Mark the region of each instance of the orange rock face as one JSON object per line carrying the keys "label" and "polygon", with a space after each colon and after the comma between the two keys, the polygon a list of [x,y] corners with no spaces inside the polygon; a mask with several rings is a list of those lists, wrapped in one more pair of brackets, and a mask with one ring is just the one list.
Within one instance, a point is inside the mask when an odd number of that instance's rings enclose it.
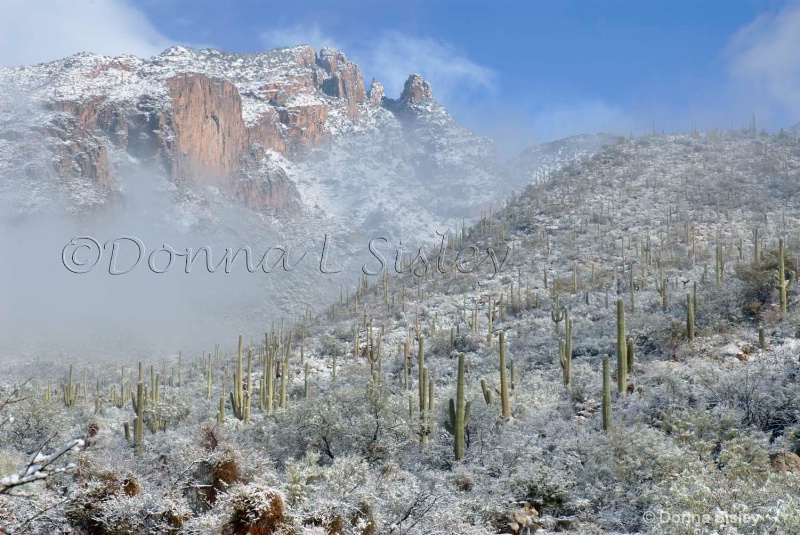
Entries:
{"label": "orange rock face", "polygon": [[433,96],[430,84],[417,74],[411,74],[404,84],[404,89],[401,95],[400,100],[412,105],[422,103],[433,99]]}
{"label": "orange rock face", "polygon": [[289,99],[298,94],[313,94],[317,88],[313,75],[310,73],[294,74],[286,77],[279,81],[274,81],[264,85],[262,88],[266,93],[267,99],[278,106],[284,106]]}
{"label": "orange rock face", "polygon": [[311,148],[325,144],[330,141],[330,134],[325,128],[325,122],[328,112],[327,106],[322,105],[310,105],[285,108],[279,111],[280,122],[288,127],[286,148],[289,155],[294,156],[302,154]]}
{"label": "orange rock face", "polygon": [[251,144],[255,144],[262,149],[273,149],[282,154],[288,154],[287,147],[280,121],[279,113],[273,108],[269,108],[266,113],[260,116],[257,124],[249,130],[249,137]]}
{"label": "orange rock face", "polygon": [[66,101],[55,102],[47,105],[47,109],[68,113],[76,119],[81,129],[88,130],[98,130],[106,134],[115,145],[126,148],[128,140],[128,128],[123,114],[111,104],[107,103],[105,97],[93,97],[84,102]]}
{"label": "orange rock face", "polygon": [[68,120],[58,120],[42,129],[42,134],[48,139],[55,140],[50,147],[54,156],[52,166],[57,175],[63,179],[78,178],[87,178],[103,190],[112,184],[112,178],[108,158],[107,149],[87,130],[81,127],[79,123],[73,119]]}
{"label": "orange rock face", "polygon": [[352,119],[358,118],[358,105],[366,100],[366,92],[364,86],[362,73],[356,64],[349,62],[344,53],[326,47],[321,50],[319,64],[330,77],[322,82],[321,90],[328,95],[345,100],[347,104],[348,116]]}
{"label": "orange rock face", "polygon": [[237,88],[227,81],[213,79],[201,74],[186,74],[168,80],[172,107],[172,124],[175,134],[175,140],[173,145],[172,176],[177,182],[186,181],[197,184],[226,185],[239,171],[241,160],[248,146],[248,134],[242,118],[241,101]]}
{"label": "orange rock face", "polygon": [[233,183],[233,194],[249,208],[256,210],[262,210],[266,208],[279,211],[284,214],[297,215],[300,211],[299,196],[293,184],[282,170],[274,170],[267,174],[252,178],[241,177]]}
{"label": "orange rock face", "polygon": [[[170,49],[152,63],[142,63],[132,59],[103,60],[84,74],[101,85],[132,79],[127,73],[147,76],[147,68],[185,61],[187,71],[168,75],[160,81],[160,90],[115,99],[113,91],[86,98],[75,97],[47,103],[46,108],[71,116],[57,115],[46,135],[61,141],[52,144],[55,157],[53,167],[62,178],[85,176],[100,185],[110,185],[111,181],[106,139],[144,164],[163,169],[175,183],[182,186],[212,185],[236,196],[252,209],[293,212],[300,206],[298,193],[286,174],[270,164],[268,151],[273,150],[290,159],[302,158],[309,150],[330,144],[331,134],[325,125],[332,108],[342,109],[351,120],[359,118],[359,106],[368,101],[373,106],[382,106],[383,88],[374,80],[369,95],[365,90],[361,70],[340,51],[324,47],[318,55],[312,47],[301,47],[277,50],[254,69],[250,62],[249,80],[258,79],[259,69],[264,68],[264,85],[250,85],[240,94],[238,76],[230,71],[219,79],[189,66],[194,53],[180,48]],[[249,105],[247,124],[243,116],[243,96]]]}

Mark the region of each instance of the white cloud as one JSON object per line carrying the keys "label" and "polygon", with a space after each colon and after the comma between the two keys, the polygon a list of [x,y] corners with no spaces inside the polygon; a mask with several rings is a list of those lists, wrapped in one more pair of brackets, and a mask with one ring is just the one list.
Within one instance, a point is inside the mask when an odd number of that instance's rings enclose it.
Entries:
{"label": "white cloud", "polygon": [[89,1],[53,0],[0,0],[2,12],[0,19],[0,64],[7,65],[29,64],[55,60],[80,52],[91,52],[113,55],[131,53],[145,58],[158,53],[173,44],[153,27],[146,16],[123,0],[93,0]]}
{"label": "white cloud", "polygon": [[332,36],[316,24],[298,24],[279,27],[262,32],[260,36],[262,44],[269,49],[307,44],[318,50],[323,46],[330,46],[344,52],[352,60],[358,64],[367,79],[374,77],[383,83],[387,96],[396,98],[400,95],[405,81],[411,73],[418,73],[431,83],[434,95],[439,102],[451,105],[453,100],[463,100],[463,94],[473,90],[494,90],[495,72],[491,69],[473,62],[460,51],[448,44],[431,38],[415,37],[396,31],[383,31],[375,40],[367,42],[356,42],[349,39]]}
{"label": "white cloud", "polygon": [[445,103],[454,98],[460,93],[476,90],[485,90],[494,91],[495,72],[491,69],[474,62],[465,55],[450,45],[430,38],[418,38],[394,31],[390,31],[383,34],[377,42],[368,49],[358,51],[354,56],[362,59],[364,70],[383,82],[387,95],[395,97],[399,95],[409,74],[418,73],[431,83],[434,95],[438,101]]}
{"label": "white cloud", "polygon": [[[558,106],[549,108],[537,114],[532,122],[532,128],[545,140],[559,139],[580,133],[614,132],[627,134],[629,130],[635,127],[637,131],[641,125],[636,123],[624,110],[599,100],[574,103],[568,106]],[[648,126],[645,122],[644,127]]]}
{"label": "white cloud", "polygon": [[316,25],[294,25],[292,26],[284,26],[266,31],[260,33],[260,39],[264,46],[270,49],[290,47],[303,44],[313,46],[317,51],[324,46],[328,46],[345,51],[337,41],[326,34]]}
{"label": "white cloud", "polygon": [[793,120],[800,118],[800,5],[794,4],[778,13],[760,16],[734,36],[729,45],[730,72],[739,92],[752,103],[754,109],[774,115],[789,113],[793,114]]}

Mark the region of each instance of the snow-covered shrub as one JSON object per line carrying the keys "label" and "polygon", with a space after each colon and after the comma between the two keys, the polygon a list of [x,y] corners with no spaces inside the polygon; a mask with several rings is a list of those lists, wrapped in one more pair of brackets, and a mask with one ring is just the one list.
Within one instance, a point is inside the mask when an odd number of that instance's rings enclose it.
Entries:
{"label": "snow-covered shrub", "polygon": [[175,493],[162,495],[147,492],[134,495],[121,494],[112,499],[104,501],[95,514],[94,518],[97,523],[94,533],[101,533],[111,535],[138,535],[144,533],[155,535],[170,535],[183,533],[183,527],[192,514],[191,510],[183,497]]}
{"label": "snow-covered shrub", "polygon": [[[89,473],[85,471],[78,487],[74,489],[69,501],[65,507],[65,516],[71,525],[79,529],[94,533],[114,533],[104,519],[104,512],[109,504],[113,507],[123,496],[128,497],[138,496],[141,492],[141,487],[137,477],[129,473],[123,474],[107,471],[101,471],[94,473]],[[129,533],[124,529],[116,533]]]}
{"label": "snow-covered shrub", "polygon": [[194,511],[199,512],[207,510],[215,504],[220,494],[226,492],[232,485],[243,480],[241,461],[241,455],[234,450],[230,445],[224,445],[213,450],[205,457],[194,463],[190,478],[184,485],[184,495]]}
{"label": "snow-covered shrub", "polygon": [[223,535],[269,535],[283,533],[292,526],[292,520],[288,513],[284,497],[276,490],[258,483],[234,486],[225,496],[218,507],[222,510],[231,511],[222,529]]}

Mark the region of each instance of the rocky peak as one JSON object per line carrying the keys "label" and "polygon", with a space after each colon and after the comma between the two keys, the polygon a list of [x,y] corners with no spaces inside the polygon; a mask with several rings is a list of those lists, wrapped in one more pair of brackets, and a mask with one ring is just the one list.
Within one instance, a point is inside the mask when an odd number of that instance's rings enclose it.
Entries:
{"label": "rocky peak", "polygon": [[345,100],[348,105],[348,115],[352,120],[358,116],[358,105],[366,100],[366,93],[361,72],[357,65],[349,61],[345,54],[330,47],[323,47],[320,51],[318,64],[324,72],[324,77],[321,88],[325,94]]}
{"label": "rocky peak", "polygon": [[422,104],[433,100],[433,96],[430,84],[426,81],[418,74],[411,74],[405,82],[403,91],[400,97],[400,102],[411,105]]}
{"label": "rocky peak", "polygon": [[338,69],[340,63],[345,64],[350,63],[344,53],[328,46],[326,46],[320,49],[317,64],[330,76],[334,76]]}
{"label": "rocky peak", "polygon": [[377,81],[373,78],[370,88],[367,94],[368,103],[372,106],[379,106],[381,103],[385,95],[383,86],[382,86],[381,82]]}

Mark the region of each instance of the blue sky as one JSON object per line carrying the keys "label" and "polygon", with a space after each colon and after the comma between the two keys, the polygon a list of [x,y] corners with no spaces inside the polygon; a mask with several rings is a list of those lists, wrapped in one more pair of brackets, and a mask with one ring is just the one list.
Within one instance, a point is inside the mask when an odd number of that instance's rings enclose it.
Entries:
{"label": "blue sky", "polygon": [[[650,127],[687,131],[696,122],[698,127],[744,125],[755,111],[759,124],[774,130],[800,121],[800,3],[792,1],[613,0],[487,1],[309,1],[97,0],[71,3],[64,0],[0,0],[10,14],[0,26],[0,63],[44,61],[86,49],[111,54],[126,50],[146,56],[174,43],[220,48],[232,52],[250,52],[278,46],[308,43],[318,48],[327,43],[343,50],[362,67],[367,81],[374,75],[385,84],[389,96],[397,96],[408,73],[419,72],[431,82],[435,95],[461,123],[496,138],[508,155],[529,144],[583,132],[607,130],[641,132]],[[30,40],[22,51],[9,45]]]}

